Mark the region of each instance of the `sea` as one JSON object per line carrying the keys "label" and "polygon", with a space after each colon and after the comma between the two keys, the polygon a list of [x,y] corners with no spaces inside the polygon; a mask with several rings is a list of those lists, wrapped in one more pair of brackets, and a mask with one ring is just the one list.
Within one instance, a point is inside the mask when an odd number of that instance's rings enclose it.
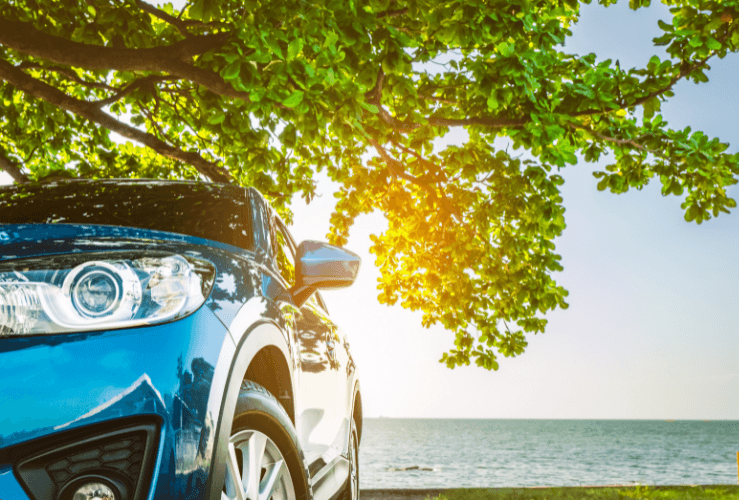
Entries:
{"label": "sea", "polygon": [[360,489],[402,488],[407,489],[440,488],[617,485],[683,485],[738,484],[739,421],[591,420],[524,420],[408,419],[379,418],[364,420],[360,450]]}

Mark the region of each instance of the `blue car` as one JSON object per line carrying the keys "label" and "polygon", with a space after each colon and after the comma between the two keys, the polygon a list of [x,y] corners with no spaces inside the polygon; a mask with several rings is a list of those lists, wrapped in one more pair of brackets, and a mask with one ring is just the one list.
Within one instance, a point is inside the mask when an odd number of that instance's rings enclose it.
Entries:
{"label": "blue car", "polygon": [[326,243],[307,240],[296,246],[284,223],[256,189],[219,184],[178,181],[120,180],[73,180],[0,188],[0,500],[143,500],[147,499],[354,500],[359,496],[358,448],[362,432],[362,404],[357,373],[345,335],[332,321],[318,290],[348,286],[355,280],[361,260],[353,253]]}

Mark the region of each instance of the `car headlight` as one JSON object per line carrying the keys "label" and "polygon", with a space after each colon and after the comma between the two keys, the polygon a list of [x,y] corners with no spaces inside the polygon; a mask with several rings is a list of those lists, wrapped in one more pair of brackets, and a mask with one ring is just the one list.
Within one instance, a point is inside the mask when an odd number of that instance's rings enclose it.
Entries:
{"label": "car headlight", "polygon": [[99,254],[72,254],[11,261],[0,264],[0,336],[11,336],[73,332],[97,329],[119,328],[170,321],[188,315],[202,305],[212,288],[215,271],[211,263],[188,256],[160,253],[141,255],[103,253]]}

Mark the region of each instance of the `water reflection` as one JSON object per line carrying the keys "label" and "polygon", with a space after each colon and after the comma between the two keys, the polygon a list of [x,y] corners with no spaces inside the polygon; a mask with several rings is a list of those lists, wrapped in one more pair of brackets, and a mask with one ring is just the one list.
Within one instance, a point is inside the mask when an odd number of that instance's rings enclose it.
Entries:
{"label": "water reflection", "polygon": [[183,355],[179,355],[177,362],[176,373],[178,385],[172,396],[167,398],[173,437],[173,448],[169,457],[162,461],[165,475],[173,479],[168,495],[188,493],[186,495],[197,497],[204,494],[208,475],[210,455],[212,451],[212,442],[213,424],[211,416],[207,412],[207,403],[214,374],[214,366],[201,357],[192,358],[189,368],[185,365]]}

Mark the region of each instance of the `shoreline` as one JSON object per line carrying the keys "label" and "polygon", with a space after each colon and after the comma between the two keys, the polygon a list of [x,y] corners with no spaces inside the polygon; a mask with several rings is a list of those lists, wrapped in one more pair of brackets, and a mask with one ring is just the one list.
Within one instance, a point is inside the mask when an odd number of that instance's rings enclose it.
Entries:
{"label": "shoreline", "polygon": [[[496,492],[516,490],[546,490],[551,489],[564,490],[622,488],[636,488],[637,485],[631,484],[618,485],[617,483],[612,485],[555,486],[509,487],[471,488],[446,488],[424,489],[401,488],[393,489],[360,489],[360,498],[363,500],[417,500],[434,499],[441,495],[451,492],[461,492],[467,490],[483,490]],[[648,486],[650,490],[670,489],[690,487],[708,488],[715,487],[738,486],[734,484],[716,484],[684,485],[639,485],[640,486]]]}

